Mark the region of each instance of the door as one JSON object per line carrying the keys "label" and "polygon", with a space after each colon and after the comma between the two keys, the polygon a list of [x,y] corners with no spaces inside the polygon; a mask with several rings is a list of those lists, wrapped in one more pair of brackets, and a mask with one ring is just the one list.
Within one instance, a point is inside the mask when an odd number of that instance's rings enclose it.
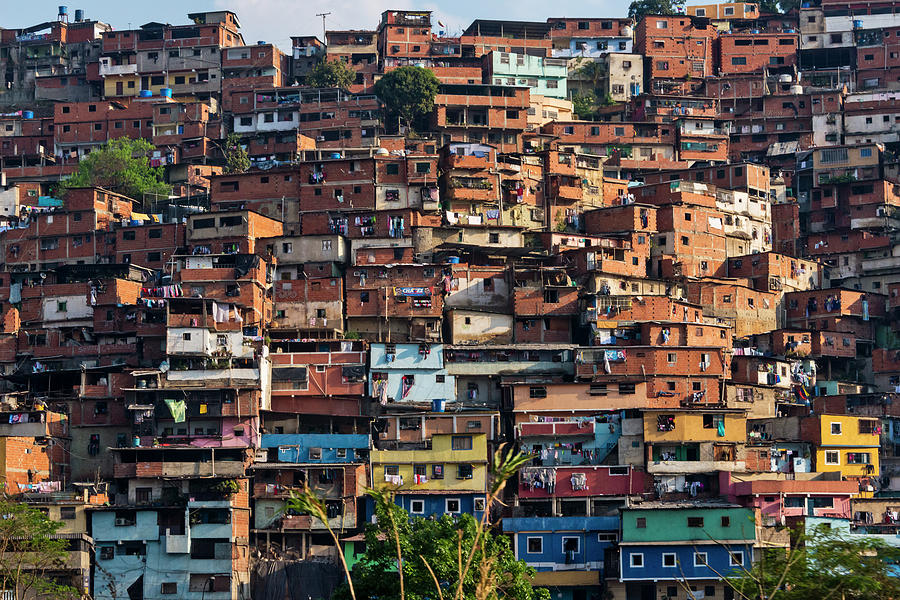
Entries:
{"label": "door", "polygon": [[124,94],[124,83],[120,81],[116,82],[116,88],[115,95],[120,96]]}

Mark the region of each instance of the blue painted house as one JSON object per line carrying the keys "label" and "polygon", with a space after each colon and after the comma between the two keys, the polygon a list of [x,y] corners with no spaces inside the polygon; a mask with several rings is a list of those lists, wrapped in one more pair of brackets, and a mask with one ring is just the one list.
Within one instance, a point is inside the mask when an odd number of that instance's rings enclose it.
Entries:
{"label": "blue painted house", "polygon": [[305,547],[313,537],[325,531],[325,522],[305,514],[295,513],[286,506],[289,497],[306,485],[315,490],[324,503],[329,525],[337,530],[345,531],[357,527],[359,510],[357,498],[362,495],[364,486],[368,485],[366,472],[371,438],[365,434],[326,434],[294,433],[290,434],[262,434],[261,439],[261,450],[267,453],[266,460],[255,462],[253,526],[260,538],[275,546]]}
{"label": "blue painted house", "polygon": [[232,552],[236,540],[233,531],[234,510],[230,500],[191,500],[184,506],[97,510],[92,517],[92,535],[96,546],[93,598],[100,600],[117,600],[140,597],[146,600],[162,600],[168,598],[183,600],[224,600],[249,594],[249,583],[234,580],[235,565]]}
{"label": "blue painted house", "polygon": [[616,597],[628,600],[643,600],[647,598],[684,597],[680,582],[686,581],[700,594],[707,598],[724,598],[727,586],[718,574],[726,575],[751,564],[756,537],[755,513],[752,509],[719,502],[647,502],[621,511],[622,517],[618,582],[610,585]]}
{"label": "blue painted house", "polygon": [[443,344],[391,344],[377,343],[370,346],[369,388],[374,399],[386,403],[423,403],[430,404],[436,401],[448,402],[456,397],[455,378],[447,373],[445,366]]}
{"label": "blue painted house", "polygon": [[551,589],[551,597],[563,600],[573,600],[579,598],[589,598],[601,591],[601,583],[605,577],[605,567],[608,554],[613,551],[619,528],[619,518],[615,516],[595,517],[547,517],[505,518],[502,522],[503,532],[511,535],[516,558],[525,561],[537,571],[533,581],[534,585]]}

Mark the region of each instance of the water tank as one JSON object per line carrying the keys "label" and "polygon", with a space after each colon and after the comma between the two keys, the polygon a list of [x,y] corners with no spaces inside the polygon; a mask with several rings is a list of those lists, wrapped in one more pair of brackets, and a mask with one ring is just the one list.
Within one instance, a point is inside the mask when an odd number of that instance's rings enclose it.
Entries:
{"label": "water tank", "polygon": [[26,110],[22,112],[22,115],[24,119],[33,119],[34,115],[33,111],[28,111]]}
{"label": "water tank", "polygon": [[803,86],[799,85],[792,85],[790,88],[790,94],[795,95],[799,95],[803,94]]}
{"label": "water tank", "polygon": [[171,98],[173,93],[171,88],[163,88],[161,89],[160,90],[160,96],[164,97]]}
{"label": "water tank", "polygon": [[84,21],[84,10],[82,9],[76,9],[74,12],[74,18],[75,22],[80,22]]}
{"label": "water tank", "polygon": [[61,5],[58,8],[58,15],[61,16],[65,16],[68,14],[68,10],[67,6]]}
{"label": "water tank", "polygon": [[439,413],[445,412],[446,404],[446,399],[432,399],[432,411],[435,412],[441,412]]}
{"label": "water tank", "polygon": [[139,93],[139,97],[142,98],[148,98],[153,96],[152,91],[148,90],[140,90]]}
{"label": "water tank", "polygon": [[339,152],[333,152],[330,154],[330,158],[333,159],[341,159],[342,157],[341,153]]}
{"label": "water tank", "polygon": [[460,262],[460,258],[456,256],[451,256],[447,258],[447,263],[450,264],[459,264]]}
{"label": "water tank", "polygon": [[625,26],[622,31],[622,35],[626,37],[632,37],[633,33],[633,28],[630,26]]}
{"label": "water tank", "polygon": [[779,82],[782,83],[791,83],[793,79],[792,75],[790,74],[781,74],[779,77]]}
{"label": "water tank", "polygon": [[262,40],[258,40],[257,43],[257,45],[266,45],[266,41]]}
{"label": "water tank", "polygon": [[855,29],[859,29],[863,27],[863,21],[861,20],[853,20],[853,28]]}
{"label": "water tank", "polygon": [[380,147],[375,151],[375,155],[380,156],[385,156],[389,155],[389,151],[386,148]]}

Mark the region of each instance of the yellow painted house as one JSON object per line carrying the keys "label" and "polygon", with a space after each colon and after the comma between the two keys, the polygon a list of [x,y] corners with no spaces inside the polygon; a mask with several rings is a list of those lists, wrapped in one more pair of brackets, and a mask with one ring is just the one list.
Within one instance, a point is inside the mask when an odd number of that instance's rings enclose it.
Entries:
{"label": "yellow painted house", "polygon": [[746,439],[746,413],[742,410],[711,409],[707,411],[700,409],[693,410],[655,409],[643,411],[644,438],[645,443],[712,442],[722,442],[743,443]]}
{"label": "yellow painted house", "polygon": [[401,491],[413,491],[482,492],[486,491],[488,468],[487,435],[483,433],[468,434],[434,434],[431,439],[431,449],[389,450],[371,450],[372,477],[375,486],[396,486]]}
{"label": "yellow painted house", "polygon": [[825,414],[805,419],[801,426],[802,437],[813,442],[815,449],[815,467],[817,472],[840,472],[843,478],[877,477],[880,473],[879,454],[881,423],[878,419],[845,415],[829,415]]}

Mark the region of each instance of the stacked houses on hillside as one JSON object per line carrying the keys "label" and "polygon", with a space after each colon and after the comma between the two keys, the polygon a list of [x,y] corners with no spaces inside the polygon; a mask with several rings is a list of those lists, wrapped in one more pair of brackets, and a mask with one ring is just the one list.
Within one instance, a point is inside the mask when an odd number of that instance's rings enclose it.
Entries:
{"label": "stacked houses on hillside", "polygon": [[[537,570],[533,581],[563,600],[734,597],[722,575],[750,565],[762,547],[788,546],[792,527],[827,522],[849,533],[895,540],[900,469],[900,218],[900,68],[894,48],[900,21],[887,2],[859,5],[815,0],[785,14],[766,13],[754,2],[693,6],[672,16],[552,18],[537,22],[477,19],[453,38],[429,11],[386,10],[374,28],[293,37],[291,49],[245,42],[237,16],[229,11],[191,13],[183,25],[151,23],[122,31],[61,7],[58,19],[0,34],[0,413],[0,480],[5,492],[63,522],[70,556],[54,577],[97,599],[224,600],[258,597],[270,586],[329,580],[338,556],[325,525],[338,533],[349,558],[364,555],[361,533],[374,516],[366,487],[388,487],[412,518],[489,514],[519,558]],[[131,197],[98,187],[60,189],[59,184],[91,152],[120,137],[146,140],[173,194]],[[374,82],[404,65],[430,69],[440,82],[432,110],[416,133],[399,125],[374,92]],[[531,457],[493,507],[488,502],[493,454],[506,444]],[[349,89],[311,88],[305,78],[321,61],[342,60],[356,72]],[[322,495],[328,523],[288,507],[290,494],[308,485]],[[225,172],[228,134],[248,154],[249,169]]]}

